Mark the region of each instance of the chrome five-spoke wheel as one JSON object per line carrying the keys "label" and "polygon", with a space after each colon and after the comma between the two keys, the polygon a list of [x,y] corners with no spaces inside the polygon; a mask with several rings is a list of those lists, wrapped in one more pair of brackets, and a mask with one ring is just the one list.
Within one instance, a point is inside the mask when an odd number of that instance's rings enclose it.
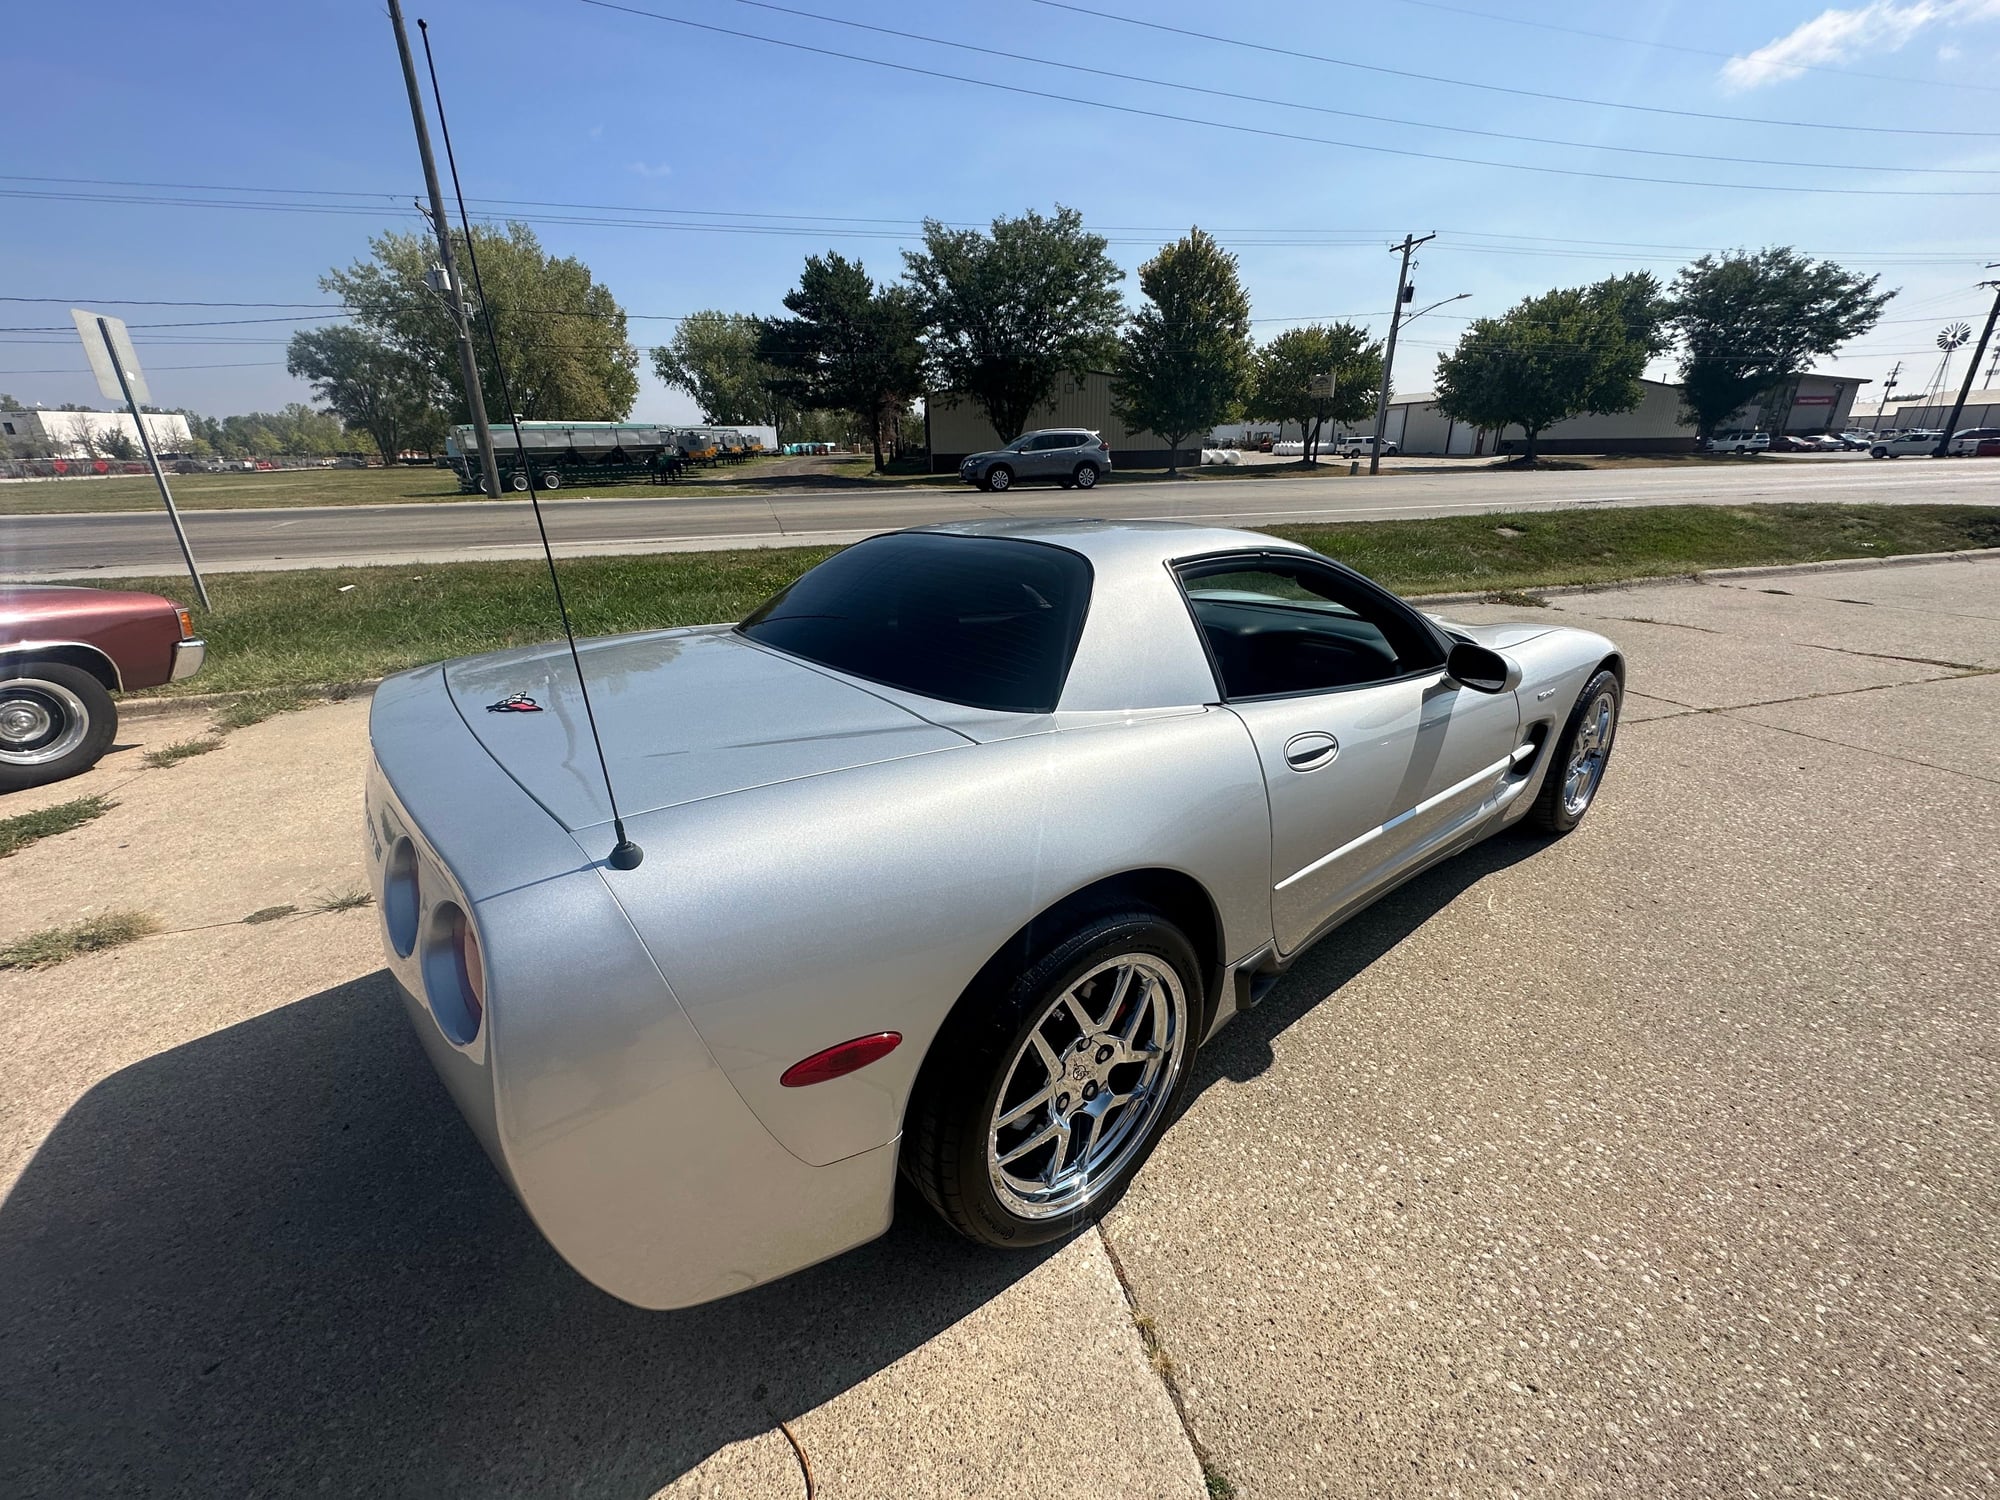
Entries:
{"label": "chrome five-spoke wheel", "polygon": [[1576,826],[1591,806],[1599,790],[1614,743],[1624,688],[1617,672],[1607,665],[1593,674],[1580,693],[1553,747],[1553,753],[1530,820],[1546,831],[1565,834]]}
{"label": "chrome five-spoke wheel", "polygon": [[1564,772],[1563,807],[1570,816],[1579,818],[1586,811],[1601,779],[1615,733],[1618,707],[1616,693],[1604,690],[1592,699],[1580,722]]}
{"label": "chrome five-spoke wheel", "polygon": [[1016,1052],[996,1104],[988,1134],[987,1170],[994,1194],[1007,1209],[1027,1219],[1069,1214],[1088,1204],[1105,1183],[1115,1180],[1131,1156],[1148,1138],[1179,1077],[1186,1046],[1189,1002],[1179,977],[1165,960],[1146,953],[1126,953],[1095,965],[1051,1003]]}

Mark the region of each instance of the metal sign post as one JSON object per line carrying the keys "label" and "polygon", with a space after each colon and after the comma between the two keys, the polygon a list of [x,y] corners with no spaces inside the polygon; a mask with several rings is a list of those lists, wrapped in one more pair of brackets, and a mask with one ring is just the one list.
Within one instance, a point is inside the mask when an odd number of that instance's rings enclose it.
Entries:
{"label": "metal sign post", "polygon": [[72,309],[71,313],[102,394],[111,399],[123,399],[130,412],[202,607],[209,610],[212,606],[139,404],[152,399],[123,319]]}

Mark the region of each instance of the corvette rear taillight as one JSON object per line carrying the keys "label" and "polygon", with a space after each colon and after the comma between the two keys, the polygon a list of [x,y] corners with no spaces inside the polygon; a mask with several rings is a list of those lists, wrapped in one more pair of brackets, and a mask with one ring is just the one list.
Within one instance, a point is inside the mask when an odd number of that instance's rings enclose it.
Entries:
{"label": "corvette rear taillight", "polygon": [[431,915],[422,960],[423,982],[430,1008],[444,1034],[460,1046],[470,1045],[478,1036],[483,1020],[485,979],[483,957],[474,928],[461,909],[451,901],[440,902]]}
{"label": "corvette rear taillight", "polygon": [[825,1049],[794,1064],[781,1075],[780,1084],[786,1087],[801,1087],[845,1076],[885,1056],[896,1048],[902,1039],[899,1032],[883,1032],[853,1039]]}

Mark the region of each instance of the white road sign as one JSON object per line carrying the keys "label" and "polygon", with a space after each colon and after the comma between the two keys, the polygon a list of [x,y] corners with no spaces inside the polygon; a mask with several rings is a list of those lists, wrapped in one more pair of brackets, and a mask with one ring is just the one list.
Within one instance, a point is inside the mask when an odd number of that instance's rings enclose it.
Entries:
{"label": "white road sign", "polygon": [[151,396],[123,319],[72,308],[71,312],[102,394],[110,399],[124,402],[126,397],[113,364],[111,351],[115,349],[118,364],[122,366],[132,400],[140,404],[150,403]]}

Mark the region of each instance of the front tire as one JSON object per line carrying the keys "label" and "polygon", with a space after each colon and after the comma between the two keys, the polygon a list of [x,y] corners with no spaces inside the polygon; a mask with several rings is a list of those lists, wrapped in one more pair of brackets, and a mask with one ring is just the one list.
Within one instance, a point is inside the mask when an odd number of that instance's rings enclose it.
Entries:
{"label": "front tire", "polygon": [[45,784],[81,774],[97,762],[116,736],[117,708],[103,684],[91,673],[63,662],[29,661],[0,665],[0,793]]}
{"label": "front tire", "polygon": [[1185,935],[1154,912],[1135,908],[1090,918],[1047,944],[1016,970],[984,973],[939,1033],[910,1104],[903,1170],[949,1225],[976,1242],[995,1247],[1029,1247],[1062,1237],[1109,1207],[1149,1155],[1184,1095],[1204,1007],[1200,962]]}
{"label": "front tire", "polygon": [[1886,448],[1882,446],[1877,446],[1869,449],[1871,458],[1878,459],[1883,459],[1890,456]]}
{"label": "front tire", "polygon": [[996,466],[986,475],[985,488],[991,492],[1004,492],[1011,487],[1013,476],[1010,470],[1004,466]]}
{"label": "front tire", "polygon": [[1616,674],[1606,667],[1593,675],[1579,696],[1554,747],[1552,758],[1529,821],[1546,832],[1560,835],[1575,829],[1592,805],[1613,747],[1622,704],[1622,687]]}

